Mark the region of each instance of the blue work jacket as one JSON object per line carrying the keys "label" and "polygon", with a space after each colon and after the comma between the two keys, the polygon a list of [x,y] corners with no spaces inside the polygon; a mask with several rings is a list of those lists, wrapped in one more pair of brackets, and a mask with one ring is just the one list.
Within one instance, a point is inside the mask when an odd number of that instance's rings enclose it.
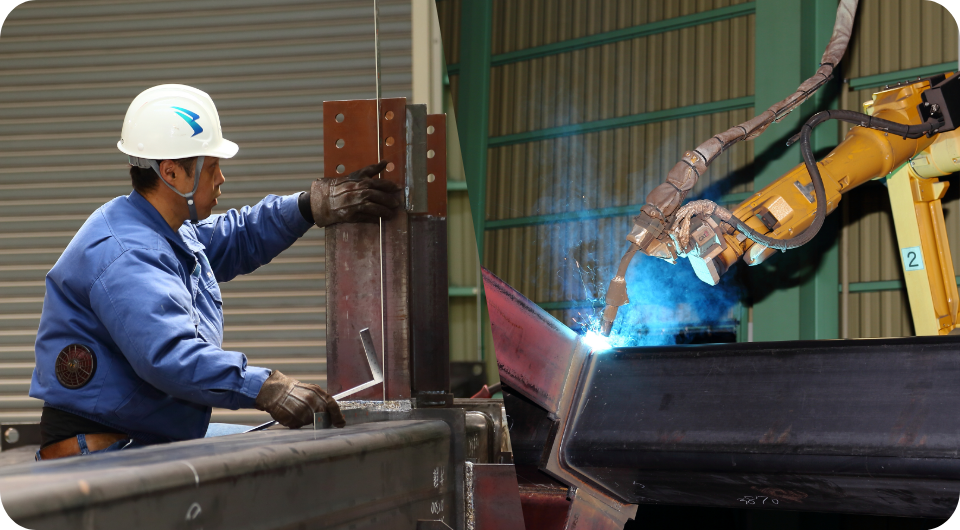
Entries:
{"label": "blue work jacket", "polygon": [[[106,203],[88,218],[46,277],[46,290],[35,349],[36,363],[29,395],[44,401],[47,405],[111,426],[146,444],[204,437],[213,406],[231,409],[250,408],[270,370],[248,365],[244,353],[222,349],[223,327],[222,299],[218,283],[255,270],[289,247],[312,226],[299,212],[296,195],[281,197],[270,195],[256,205],[210,217],[196,225],[186,222],[174,233],[157,210],[136,191]],[[55,361],[62,350],[75,343],[87,347],[97,357],[94,375],[83,387],[71,389],[60,383],[55,373]]]}

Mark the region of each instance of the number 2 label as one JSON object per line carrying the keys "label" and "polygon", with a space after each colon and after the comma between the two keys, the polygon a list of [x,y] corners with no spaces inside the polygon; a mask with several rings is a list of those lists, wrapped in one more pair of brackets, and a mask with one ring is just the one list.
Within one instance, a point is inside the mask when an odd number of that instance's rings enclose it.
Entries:
{"label": "number 2 label", "polygon": [[920,246],[910,247],[901,249],[903,262],[905,271],[923,270],[924,268],[923,258]]}

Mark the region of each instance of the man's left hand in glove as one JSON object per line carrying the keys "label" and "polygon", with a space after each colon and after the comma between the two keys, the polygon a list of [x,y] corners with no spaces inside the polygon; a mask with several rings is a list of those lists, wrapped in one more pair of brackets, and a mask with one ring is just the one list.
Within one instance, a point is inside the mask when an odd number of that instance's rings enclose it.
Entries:
{"label": "man's left hand in glove", "polygon": [[373,223],[382,218],[391,218],[396,210],[402,203],[401,188],[389,180],[375,177],[386,168],[387,162],[383,161],[378,164],[368,166],[345,177],[317,179],[312,185],[310,191],[301,195],[299,202],[300,211],[304,218],[322,227],[338,223]]}

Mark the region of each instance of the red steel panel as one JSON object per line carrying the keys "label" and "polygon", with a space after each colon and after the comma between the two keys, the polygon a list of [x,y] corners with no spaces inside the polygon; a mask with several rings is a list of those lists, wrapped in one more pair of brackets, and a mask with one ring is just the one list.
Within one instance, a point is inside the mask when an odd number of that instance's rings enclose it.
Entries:
{"label": "red steel panel", "polygon": [[473,464],[474,480],[474,510],[476,526],[476,530],[524,530],[524,521],[518,488],[516,471],[514,466],[509,464]]}
{"label": "red steel panel", "polygon": [[557,413],[561,393],[577,342],[577,335],[545,311],[484,268],[483,278],[496,356],[501,380],[550,412]]}

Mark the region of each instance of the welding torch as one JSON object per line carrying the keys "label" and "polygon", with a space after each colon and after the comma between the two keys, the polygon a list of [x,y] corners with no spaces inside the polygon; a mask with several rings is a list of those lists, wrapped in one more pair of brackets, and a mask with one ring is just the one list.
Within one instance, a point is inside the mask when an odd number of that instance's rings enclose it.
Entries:
{"label": "welding torch", "polygon": [[605,300],[606,304],[602,315],[601,326],[601,334],[609,337],[620,306],[629,303],[625,278],[626,273],[634,255],[641,249],[637,244],[632,243],[630,247],[622,257],[616,275],[611,281],[607,291]]}

